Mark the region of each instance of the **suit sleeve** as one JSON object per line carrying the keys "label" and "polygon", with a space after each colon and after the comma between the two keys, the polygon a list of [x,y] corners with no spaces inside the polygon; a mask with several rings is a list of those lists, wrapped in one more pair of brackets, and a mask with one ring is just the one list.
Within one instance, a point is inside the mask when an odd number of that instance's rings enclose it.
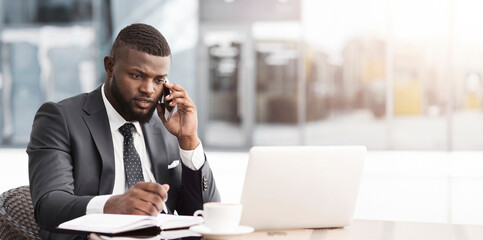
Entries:
{"label": "suit sleeve", "polygon": [[85,215],[86,207],[92,196],[75,196],[74,191],[73,160],[71,154],[71,148],[69,130],[64,116],[62,112],[56,104],[50,102],[42,105],[35,116],[29,143],[27,148],[27,152],[29,157],[29,172],[30,188],[34,210],[35,218],[40,227],[45,230],[52,231],[61,223],[80,216]]}
{"label": "suit sleeve", "polygon": [[203,204],[207,202],[219,202],[220,198],[213,175],[208,162],[205,155],[205,162],[203,166],[199,170],[195,171],[189,168],[182,164],[182,184],[180,196],[178,200],[176,211],[181,215],[192,215],[196,210],[203,209]]}

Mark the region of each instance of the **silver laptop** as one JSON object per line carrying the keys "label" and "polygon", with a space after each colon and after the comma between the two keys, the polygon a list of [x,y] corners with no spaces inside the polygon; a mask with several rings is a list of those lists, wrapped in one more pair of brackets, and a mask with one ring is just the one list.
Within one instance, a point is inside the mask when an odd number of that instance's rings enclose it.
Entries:
{"label": "silver laptop", "polygon": [[248,166],[241,199],[243,210],[241,224],[251,226],[258,230],[269,229],[311,228],[321,228],[344,227],[351,223],[358,193],[366,151],[366,147],[360,146],[298,146],[294,147],[285,146],[281,147],[254,147],[250,150]]}

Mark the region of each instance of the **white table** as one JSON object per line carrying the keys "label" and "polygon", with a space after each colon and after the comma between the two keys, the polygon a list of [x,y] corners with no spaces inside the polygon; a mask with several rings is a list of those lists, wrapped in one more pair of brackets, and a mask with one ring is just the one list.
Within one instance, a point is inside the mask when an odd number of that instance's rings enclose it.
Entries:
{"label": "white table", "polygon": [[[478,240],[483,239],[483,226],[477,225],[462,225],[431,223],[399,222],[383,221],[361,220],[355,220],[350,226],[345,228],[325,229],[297,229],[285,230],[259,231],[229,239],[238,240],[308,240],[427,240],[431,239],[444,240]],[[91,239],[100,240],[99,236],[91,233]]]}

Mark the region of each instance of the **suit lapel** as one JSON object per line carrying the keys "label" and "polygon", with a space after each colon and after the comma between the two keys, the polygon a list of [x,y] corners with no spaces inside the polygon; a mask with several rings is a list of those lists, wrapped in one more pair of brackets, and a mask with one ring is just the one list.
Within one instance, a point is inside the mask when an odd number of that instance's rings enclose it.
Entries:
{"label": "suit lapel", "polygon": [[88,94],[83,110],[88,114],[83,116],[85,122],[90,132],[100,155],[102,164],[102,168],[99,185],[99,194],[111,194],[114,186],[115,171],[114,166],[114,154],[112,138],[109,122],[101,94],[101,87]]}
{"label": "suit lapel", "polygon": [[157,126],[155,121],[156,113],[154,113],[153,118],[147,123],[142,125],[143,133],[147,149],[151,163],[152,167],[152,171],[157,182],[160,183],[164,182],[166,178],[166,173],[167,169],[168,159],[166,142],[165,142],[161,128],[163,126]]}

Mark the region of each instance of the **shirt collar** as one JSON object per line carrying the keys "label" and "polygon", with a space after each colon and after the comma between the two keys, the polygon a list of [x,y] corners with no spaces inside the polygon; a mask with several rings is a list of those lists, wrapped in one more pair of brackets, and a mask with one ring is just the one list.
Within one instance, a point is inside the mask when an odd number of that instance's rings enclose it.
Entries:
{"label": "shirt collar", "polygon": [[[105,84],[103,84],[101,88],[101,91],[103,102],[105,106],[110,126],[111,133],[112,132],[119,132],[118,129],[126,123],[128,122],[116,111],[107,98],[104,91]],[[138,121],[134,121],[136,122],[130,122],[134,124],[135,128],[135,133],[136,131],[139,135],[143,136],[140,124]]]}

